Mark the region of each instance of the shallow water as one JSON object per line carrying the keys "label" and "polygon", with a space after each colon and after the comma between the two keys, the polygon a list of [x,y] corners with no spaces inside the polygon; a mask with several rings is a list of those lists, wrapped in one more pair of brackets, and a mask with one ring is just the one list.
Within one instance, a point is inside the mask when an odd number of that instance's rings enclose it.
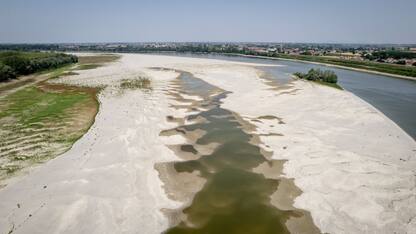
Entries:
{"label": "shallow water", "polygon": [[295,72],[306,72],[312,68],[319,68],[323,70],[332,70],[338,75],[339,83],[343,88],[353,93],[372,105],[382,112],[398,125],[412,137],[416,140],[416,81],[400,79],[387,76],[343,69],[322,65],[317,65],[308,63],[292,61],[253,58],[249,58],[234,56],[214,55],[192,54],[174,54],[175,56],[198,57],[242,62],[284,65],[277,67],[260,67],[260,69],[270,74],[279,84],[285,84],[293,79],[289,76]]}
{"label": "shallow water", "polygon": [[[297,218],[306,216],[311,217],[308,212],[296,209],[281,210],[271,204],[271,197],[279,188],[279,184],[286,178],[274,179],[266,178],[263,174],[252,172],[255,168],[264,163],[272,165],[278,160],[272,161],[262,154],[262,150],[251,142],[253,136],[245,132],[235,113],[221,108],[221,100],[227,96],[226,91],[216,95],[211,95],[216,88],[201,80],[194,77],[189,73],[181,73],[180,80],[181,87],[186,94],[199,95],[205,99],[200,103],[209,109],[195,115],[188,116],[188,119],[204,119],[203,123],[196,123],[179,127],[187,132],[202,130],[206,133],[197,139],[195,145],[207,145],[214,142],[220,145],[210,154],[204,155],[194,160],[175,162],[174,167],[177,173],[187,172],[191,173],[196,172],[207,181],[200,192],[196,194],[191,204],[183,210],[187,220],[183,220],[178,224],[165,232],[167,233],[290,233],[285,223],[291,218]],[[189,152],[189,145],[187,145],[185,152]]]}

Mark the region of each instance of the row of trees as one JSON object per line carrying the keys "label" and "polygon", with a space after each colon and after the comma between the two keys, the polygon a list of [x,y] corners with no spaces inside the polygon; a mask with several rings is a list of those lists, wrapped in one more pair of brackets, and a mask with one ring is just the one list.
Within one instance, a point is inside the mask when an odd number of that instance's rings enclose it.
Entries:
{"label": "row of trees", "polygon": [[381,51],[373,52],[370,57],[370,58],[375,59],[382,59],[384,60],[388,58],[401,59],[415,59],[416,57],[416,53],[414,53],[406,51],[401,51],[392,50],[388,51]]}
{"label": "row of trees", "polygon": [[39,71],[56,68],[60,67],[67,64],[79,62],[77,56],[60,53],[51,53],[33,52],[29,53],[21,52],[2,52],[0,55],[0,81],[4,81],[6,80],[13,79],[20,75],[26,75],[34,73]]}
{"label": "row of trees", "polygon": [[304,79],[314,81],[319,81],[323,82],[336,84],[338,80],[337,76],[335,73],[335,72],[328,70],[322,71],[319,69],[311,69],[307,72],[309,73],[302,73],[298,72],[294,73],[294,75],[301,79]]}

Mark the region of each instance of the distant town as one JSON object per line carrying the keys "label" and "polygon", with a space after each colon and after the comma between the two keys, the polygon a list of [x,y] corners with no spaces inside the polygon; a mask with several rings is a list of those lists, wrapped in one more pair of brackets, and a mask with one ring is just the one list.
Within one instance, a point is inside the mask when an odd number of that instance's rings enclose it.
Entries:
{"label": "distant town", "polygon": [[206,52],[229,53],[239,53],[256,55],[273,56],[278,54],[316,56],[362,61],[374,61],[384,63],[397,64],[401,65],[416,66],[416,44],[403,45],[391,44],[337,44],[303,43],[219,43],[185,42],[181,43],[175,42],[149,42],[147,43],[91,43],[47,44],[0,44],[0,50],[15,49],[47,50],[68,51],[94,51],[129,52]]}
{"label": "distant town", "polygon": [[72,43],[50,44],[0,44],[0,50],[24,50],[77,52],[78,51],[98,52],[137,53],[182,53],[186,52],[197,53],[214,53],[229,54],[249,56],[262,56],[289,59],[301,60],[335,65],[390,74],[399,76],[416,77],[416,44],[341,44],[319,43],[250,43],[180,42],[145,42],[140,43]]}

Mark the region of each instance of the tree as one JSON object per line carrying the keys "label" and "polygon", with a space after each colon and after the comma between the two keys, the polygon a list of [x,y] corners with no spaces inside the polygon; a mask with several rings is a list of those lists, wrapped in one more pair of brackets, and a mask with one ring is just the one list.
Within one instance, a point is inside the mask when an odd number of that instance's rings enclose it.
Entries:
{"label": "tree", "polygon": [[3,59],[3,63],[8,66],[12,68],[17,74],[21,74],[24,75],[28,74],[32,72],[32,68],[31,68],[29,59],[27,59],[17,55],[11,55],[13,56],[9,56]]}
{"label": "tree", "polygon": [[319,81],[323,82],[336,84],[337,82],[337,76],[334,71],[326,70],[327,71],[322,71],[319,69],[310,69],[307,74],[302,73],[298,72],[294,73],[294,75],[301,79],[305,79],[313,81]]}
{"label": "tree", "polygon": [[76,63],[78,60],[77,56],[60,53],[29,52],[7,51],[5,52],[0,52],[1,76],[0,80],[3,81],[9,79],[14,78],[19,75],[25,75],[44,70],[48,69],[57,68],[66,64],[72,63]]}
{"label": "tree", "polygon": [[16,78],[16,75],[14,71],[10,66],[6,65],[0,63],[0,81],[5,81],[7,80]]}
{"label": "tree", "polygon": [[310,69],[307,74],[305,78],[308,80],[312,80],[315,81],[319,79],[319,75],[320,71],[319,69],[315,70],[314,69]]}
{"label": "tree", "polygon": [[322,81],[329,83],[337,83],[337,74],[336,76],[335,72],[328,70],[327,70],[321,75]]}

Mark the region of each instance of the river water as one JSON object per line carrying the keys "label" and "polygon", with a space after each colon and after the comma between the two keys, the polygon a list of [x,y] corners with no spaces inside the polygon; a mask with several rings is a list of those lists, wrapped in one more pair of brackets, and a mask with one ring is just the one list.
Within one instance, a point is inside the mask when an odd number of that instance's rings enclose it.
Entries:
{"label": "river water", "polygon": [[343,69],[326,66],[294,61],[253,58],[234,56],[217,55],[213,54],[178,54],[174,56],[180,56],[217,59],[223,60],[256,63],[283,65],[278,67],[262,67],[261,69],[271,74],[278,82],[283,83],[290,81],[292,79],[290,75],[296,72],[306,72],[312,68],[318,68],[324,70],[333,70],[338,76],[338,84],[345,89],[353,93],[372,105],[392,120],[398,125],[414,139],[416,139],[416,81],[400,79],[387,76]]}
{"label": "river water", "polygon": [[[160,171],[162,178],[175,178],[178,174],[189,173],[195,173],[206,181],[201,190],[196,193],[191,203],[184,208],[175,220],[179,219],[176,225],[168,229],[165,233],[170,234],[211,233],[257,233],[261,234],[272,233],[290,233],[290,229],[297,231],[308,230],[307,233],[319,233],[318,228],[314,225],[309,212],[292,207],[293,200],[299,193],[292,180],[281,176],[284,160],[271,160],[256,143],[258,139],[244,130],[249,124],[243,120],[237,114],[221,107],[222,100],[229,93],[193,76],[191,73],[182,72],[174,85],[175,91],[171,89],[171,93],[179,93],[202,97],[201,101],[194,101],[191,107],[203,111],[187,116],[187,123],[167,132],[183,133],[186,138],[191,133],[199,130],[205,133],[195,139],[189,138],[187,144],[180,146],[182,153],[191,153],[195,155],[194,159],[174,162],[173,166],[176,173],[165,175]],[[201,154],[197,149],[212,144],[218,145],[211,153]],[[263,173],[266,168],[273,168],[274,175],[266,177]],[[169,179],[165,179],[164,184],[169,186]],[[175,108],[191,108],[180,105]],[[175,99],[180,102],[185,100]]]}

